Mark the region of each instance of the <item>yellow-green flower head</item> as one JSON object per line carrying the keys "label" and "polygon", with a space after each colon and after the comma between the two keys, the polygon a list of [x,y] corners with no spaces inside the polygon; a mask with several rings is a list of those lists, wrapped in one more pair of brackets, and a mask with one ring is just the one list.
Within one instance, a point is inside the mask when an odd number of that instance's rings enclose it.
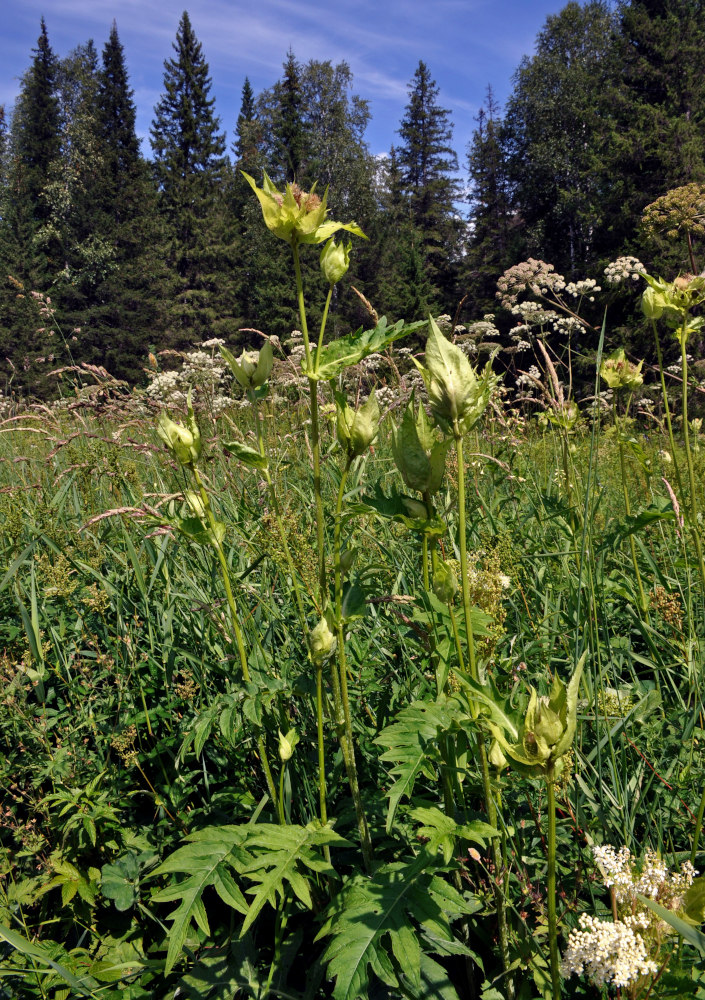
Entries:
{"label": "yellow-green flower head", "polygon": [[329,285],[336,285],[348,271],[351,246],[351,242],[337,244],[332,237],[325,245],[320,256],[320,263],[321,269]]}
{"label": "yellow-green flower head", "polygon": [[255,193],[261,205],[265,224],[278,237],[290,243],[323,243],[340,230],[345,230],[361,237],[366,238],[359,226],[353,222],[345,224],[327,220],[327,190],[322,199],[315,192],[315,185],[310,192],[305,192],[296,184],[288,184],[283,192],[278,191],[266,173],[264,173],[262,188],[257,187],[255,180],[243,171],[243,175]]}
{"label": "yellow-green flower head", "polygon": [[440,487],[445,471],[445,460],[450,440],[437,441],[430,423],[423,407],[419,406],[415,416],[413,395],[403,415],[400,427],[392,430],[392,447],[395,463],[407,487],[422,493],[435,494]]}
{"label": "yellow-green flower head", "polygon": [[458,581],[454,566],[451,561],[443,561],[439,560],[436,565],[433,575],[433,590],[436,597],[444,603],[450,605],[453,601],[458,591]]}
{"label": "yellow-green flower head", "polygon": [[279,742],[279,755],[282,762],[284,763],[291,759],[295,748],[299,741],[299,735],[295,729],[290,729],[286,734],[282,734],[281,730],[278,730]]}
{"label": "yellow-green flower head", "polygon": [[644,278],[649,286],[642,296],[642,310],[647,317],[655,320],[661,318],[676,332],[679,340],[687,341],[691,333],[702,328],[704,321],[702,316],[689,317],[690,310],[705,303],[705,275],[682,275],[669,283],[646,274]]}
{"label": "yellow-green flower head", "polygon": [[185,492],[185,497],[191,509],[196,517],[203,519],[206,517],[206,510],[200,495],[190,490]]}
{"label": "yellow-green flower head", "polygon": [[326,617],[322,617],[310,634],[309,639],[312,659],[315,665],[321,665],[333,652],[336,645],[336,639],[335,635],[331,630],[328,621]]}
{"label": "yellow-green flower head", "polygon": [[351,458],[362,455],[370,445],[376,436],[379,428],[380,416],[379,406],[373,390],[364,404],[355,411],[348,405],[344,395],[336,392],[337,430],[338,441]]}
{"label": "yellow-green flower head", "polygon": [[577,725],[578,691],[586,654],[581,657],[567,686],[556,676],[549,696],[539,696],[532,687],[529,703],[522,723],[514,733],[514,742],[510,741],[502,728],[492,722],[487,722],[488,728],[513,767],[526,774],[552,774],[556,776],[561,759],[571,748]]}
{"label": "yellow-green flower head", "polygon": [[425,382],[432,411],[441,426],[453,430],[454,435],[469,431],[484,413],[492,391],[498,380],[488,363],[480,377],[459,347],[451,343],[443,336],[434,319],[430,316],[430,330],[426,345],[425,359],[426,367],[415,362]]}
{"label": "yellow-green flower head", "polygon": [[191,393],[189,389],[187,404],[187,426],[171,420],[166,413],[162,413],[159,419],[157,427],[157,433],[177,461],[184,466],[194,466],[199,459],[202,449],[200,432],[196,422],[191,401]]}
{"label": "yellow-green flower head", "polygon": [[643,361],[635,365],[627,359],[623,348],[620,348],[602,362],[600,369],[600,376],[611,389],[626,389],[633,390],[642,385],[643,381],[642,369]]}
{"label": "yellow-green flower head", "polygon": [[264,384],[269,376],[273,365],[273,349],[270,341],[266,341],[261,351],[243,351],[238,359],[226,348],[222,344],[220,348],[221,354],[229,366],[236,379],[243,388],[247,389],[259,387]]}

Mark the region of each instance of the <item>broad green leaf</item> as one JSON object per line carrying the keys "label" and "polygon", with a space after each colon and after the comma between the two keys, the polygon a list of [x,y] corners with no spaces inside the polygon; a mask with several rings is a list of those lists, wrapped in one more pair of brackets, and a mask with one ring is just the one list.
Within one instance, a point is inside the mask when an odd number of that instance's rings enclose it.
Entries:
{"label": "broad green leaf", "polygon": [[391,773],[396,779],[388,793],[389,803],[386,825],[387,832],[391,830],[398,804],[403,797],[410,798],[417,779],[423,775],[432,781],[436,780],[436,768],[439,762],[437,743],[438,732],[450,729],[460,710],[457,703],[450,701],[446,703],[429,703],[420,701],[413,703],[400,711],[393,722],[380,733],[375,742],[388,748],[381,756],[380,760],[395,762]]}
{"label": "broad green leaf", "polygon": [[261,455],[260,452],[238,441],[223,442],[223,447],[236,458],[249,466],[263,470],[267,468],[268,462],[266,455]]}
{"label": "broad green leaf", "polygon": [[388,326],[386,317],[382,317],[375,328],[365,331],[361,329],[337,339],[322,347],[316,365],[314,352],[311,361],[313,367],[309,368],[302,361],[302,372],[309,378],[316,380],[330,380],[337,377],[345,368],[357,364],[371,353],[381,352],[396,340],[425,326],[425,322],[406,324],[401,320],[392,326]]}
{"label": "broad green leaf", "polygon": [[257,884],[245,891],[253,897],[239,935],[244,936],[267,902],[276,910],[278,899],[284,899],[287,883],[301,901],[310,909],[312,904],[307,882],[308,875],[302,874],[301,867],[325,874],[335,874],[334,869],[324,859],[320,849],[327,845],[347,846],[349,841],[334,832],[331,825],[322,826],[314,821],[304,827],[295,825],[282,826],[271,824],[250,824],[247,828],[247,838],[246,845],[252,856],[247,864],[239,868],[240,874]]}
{"label": "broad green leaf", "polygon": [[476,907],[468,908],[459,894],[448,885],[449,893],[433,891],[432,886],[445,882],[431,870],[438,863],[425,851],[411,863],[396,863],[384,866],[369,879],[358,877],[349,882],[329,908],[327,921],[318,936],[332,938],[322,959],[328,963],[328,974],[336,980],[333,992],[334,1000],[357,1000],[370,994],[371,972],[392,988],[398,976],[388,957],[391,950],[402,971],[419,990],[411,996],[426,997],[423,982],[424,956],[411,940],[412,933],[418,940],[419,930],[428,927],[431,933],[441,930],[437,937],[453,937],[448,917],[475,911]]}
{"label": "broad green leaf", "polygon": [[190,836],[190,843],[178,849],[152,873],[152,877],[170,873],[185,874],[185,878],[155,893],[151,899],[156,902],[180,901],[178,907],[171,915],[172,925],[165,968],[167,973],[172,969],[181,951],[190,927],[194,923],[208,934],[208,923],[202,901],[202,894],[208,886],[213,886],[226,903],[242,913],[246,913],[248,908],[246,901],[232,879],[228,877],[228,867],[245,867],[251,858],[242,847],[246,834],[246,827],[225,826],[208,828]]}

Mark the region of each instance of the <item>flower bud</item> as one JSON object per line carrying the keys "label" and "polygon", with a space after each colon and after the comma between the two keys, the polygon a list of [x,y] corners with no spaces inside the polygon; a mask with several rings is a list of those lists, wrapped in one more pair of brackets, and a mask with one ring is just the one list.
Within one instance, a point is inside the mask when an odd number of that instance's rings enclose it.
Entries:
{"label": "flower bud", "polygon": [[295,748],[299,740],[298,732],[294,729],[290,729],[284,736],[278,729],[279,743],[279,755],[282,762],[284,763],[291,759]]}
{"label": "flower bud", "polygon": [[350,458],[362,455],[376,437],[379,427],[380,413],[374,390],[363,405],[356,412],[349,407],[345,398],[342,394],[336,392],[337,426],[337,435],[339,443],[347,452]]}
{"label": "flower bud", "polygon": [[314,664],[317,666],[321,665],[334,651],[336,644],[336,637],[330,628],[326,618],[322,617],[310,634],[310,644],[311,654]]}
{"label": "flower bud", "polygon": [[352,242],[336,244],[333,237],[325,245],[320,256],[320,263],[321,269],[326,279],[331,286],[339,282],[346,273],[349,267],[349,259]]}
{"label": "flower bud", "polygon": [[415,362],[425,382],[432,411],[442,427],[451,429],[455,435],[471,430],[486,409],[492,390],[499,379],[493,375],[489,362],[480,377],[459,347],[445,338],[432,317],[429,317],[430,330],[426,345],[425,359],[427,368]]}
{"label": "flower bud", "polygon": [[509,764],[497,740],[495,738],[491,744],[488,756],[489,762],[498,770],[502,770]]}
{"label": "flower bud", "polygon": [[395,463],[405,483],[410,489],[433,495],[440,487],[445,470],[445,459],[450,440],[436,441],[424,408],[420,405],[415,417],[413,396],[404,413],[400,428],[392,430],[392,447]]}
{"label": "flower bud", "polygon": [[269,376],[273,365],[273,349],[270,342],[266,341],[261,351],[243,351],[238,359],[224,346],[220,344],[220,351],[236,379],[243,388],[248,389],[256,388],[264,384]]}
{"label": "flower bud", "polygon": [[359,552],[356,548],[346,548],[340,552],[340,566],[342,574],[347,574],[351,569]]}
{"label": "flower bud", "polygon": [[185,497],[195,516],[201,519],[206,518],[206,510],[200,495],[190,490],[185,492]]}
{"label": "flower bud", "polygon": [[166,413],[162,413],[159,419],[157,427],[157,433],[177,461],[184,466],[194,466],[201,454],[202,446],[199,428],[196,422],[191,402],[191,394],[189,389],[187,405],[187,426],[171,420]]}
{"label": "flower bud", "polygon": [[643,376],[641,372],[643,361],[635,364],[626,359],[624,348],[620,348],[602,362],[600,369],[600,376],[611,389],[626,389],[633,390],[643,384]]}
{"label": "flower bud", "polygon": [[433,576],[433,591],[436,597],[444,603],[450,605],[453,601],[458,590],[458,580],[453,565],[450,561],[441,561],[439,560],[435,568]]}

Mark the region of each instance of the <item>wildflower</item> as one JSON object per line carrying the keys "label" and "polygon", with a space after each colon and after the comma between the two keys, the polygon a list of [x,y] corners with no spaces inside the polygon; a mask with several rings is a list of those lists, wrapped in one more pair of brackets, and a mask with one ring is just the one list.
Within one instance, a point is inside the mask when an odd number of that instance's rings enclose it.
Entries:
{"label": "wildflower", "polygon": [[229,366],[235,377],[241,386],[246,389],[256,388],[264,384],[270,374],[273,363],[273,349],[271,344],[268,340],[260,351],[243,351],[237,361],[231,352],[221,344],[219,345],[221,354]]}
{"label": "wildflower", "polygon": [[348,269],[351,246],[351,242],[337,244],[332,237],[325,245],[320,256],[320,263],[321,269],[330,286],[335,285],[344,276]]}
{"label": "wildflower", "polygon": [[180,464],[184,466],[194,466],[200,457],[202,444],[199,428],[196,422],[191,401],[191,394],[189,390],[187,405],[187,426],[172,421],[165,412],[160,416],[157,428],[157,433]]}
{"label": "wildflower", "polygon": [[299,741],[299,735],[295,729],[290,729],[286,734],[282,734],[281,730],[278,730],[279,742],[279,756],[283,764],[292,758],[295,747]]}
{"label": "wildflower", "polygon": [[577,723],[577,708],[578,690],[584,663],[584,655],[578,663],[571,679],[567,686],[556,676],[549,696],[539,696],[533,687],[523,722],[518,731],[516,743],[510,743],[501,728],[492,722],[487,723],[492,735],[515,768],[524,773],[533,774],[551,774],[571,747]]}
{"label": "wildflower", "polygon": [[378,402],[373,391],[363,405],[355,411],[348,405],[344,395],[336,392],[337,426],[337,436],[340,444],[347,452],[350,459],[362,455],[374,439],[379,429],[380,413]]}
{"label": "wildflower", "polygon": [[641,372],[643,361],[639,361],[636,365],[626,359],[624,348],[620,348],[602,362],[600,369],[600,376],[611,389],[625,389],[633,390],[643,384],[643,376]]}
{"label": "wildflower", "polygon": [[458,581],[453,562],[439,560],[436,565],[433,576],[433,591],[436,597],[444,603],[451,605],[458,590]]}
{"label": "wildflower", "polygon": [[459,347],[451,343],[444,337],[434,319],[430,317],[430,330],[426,345],[425,359],[427,367],[422,366],[418,361],[414,361],[425,382],[431,408],[442,429],[452,429],[454,435],[469,431],[481,417],[488,403],[492,390],[499,380],[493,375],[489,361],[480,377]]}
{"label": "wildflower", "polygon": [[638,917],[626,916],[624,920],[611,922],[601,920],[588,914],[582,914],[579,918],[579,929],[572,930],[568,938],[568,946],[563,959],[563,976],[567,978],[573,974],[587,974],[595,985],[612,985],[623,988],[635,982],[642,976],[658,973],[658,965],[649,958],[644,940],[638,932],[642,924]]}
{"label": "wildflower", "polygon": [[405,483],[410,489],[433,495],[440,487],[444,475],[446,454],[451,440],[436,441],[428,418],[421,405],[414,417],[414,394],[405,410],[400,428],[392,430],[392,447],[394,460]]}
{"label": "wildflower", "polygon": [[322,617],[310,634],[310,645],[312,658],[315,665],[321,665],[333,652],[336,645],[336,638],[330,627],[326,617]]}
{"label": "wildflower", "polygon": [[315,187],[309,192],[304,191],[296,184],[287,184],[285,191],[280,194],[265,171],[262,188],[257,187],[255,180],[247,173],[241,172],[255,193],[261,205],[265,224],[275,235],[291,244],[298,243],[307,243],[314,244],[323,243],[341,229],[361,237],[366,238],[359,226],[354,222],[345,224],[326,220],[327,212],[327,190],[322,199],[315,193]]}

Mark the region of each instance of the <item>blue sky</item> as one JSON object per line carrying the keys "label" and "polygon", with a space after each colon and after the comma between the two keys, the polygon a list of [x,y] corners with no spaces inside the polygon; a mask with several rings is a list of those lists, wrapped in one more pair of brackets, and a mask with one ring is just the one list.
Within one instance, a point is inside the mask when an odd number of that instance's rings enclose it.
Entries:
{"label": "blue sky", "polygon": [[385,153],[393,142],[407,99],[407,86],[420,59],[425,61],[439,86],[441,106],[450,109],[454,128],[454,144],[463,167],[466,146],[475,126],[474,119],[490,83],[501,104],[511,91],[511,77],[523,55],[533,54],[535,39],[549,14],[558,12],[565,4],[559,0],[409,0],[295,0],[107,0],[0,0],[3,25],[0,41],[0,102],[9,108],[17,95],[20,76],[30,64],[42,14],[46,19],[50,42],[56,54],[64,57],[73,47],[92,38],[101,53],[114,18],[117,24],[138,112],[137,125],[145,153],[149,153],[148,131],[162,87],[164,60],[173,54],[172,46],[182,11],[187,9],[210,68],[217,113],[231,143],[245,76],[249,76],[255,92],[276,82],[289,46],[302,63],[310,59],[347,61],[354,73],[354,91],[370,102],[372,120],[367,136],[372,153]]}

